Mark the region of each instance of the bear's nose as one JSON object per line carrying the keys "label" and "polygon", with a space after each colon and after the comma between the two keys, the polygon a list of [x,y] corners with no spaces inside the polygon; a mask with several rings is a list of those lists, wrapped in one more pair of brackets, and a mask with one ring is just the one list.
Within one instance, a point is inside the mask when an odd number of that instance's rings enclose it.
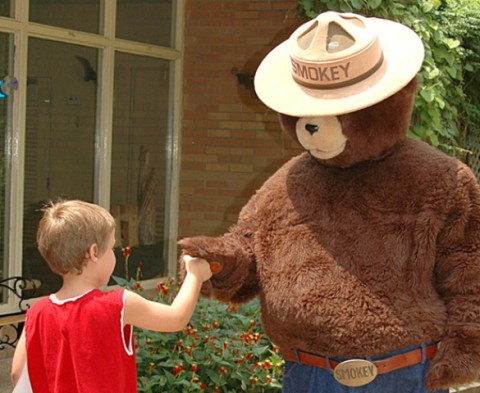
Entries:
{"label": "bear's nose", "polygon": [[318,131],[319,130],[319,126],[315,124],[306,124],[305,127],[306,130],[312,135]]}

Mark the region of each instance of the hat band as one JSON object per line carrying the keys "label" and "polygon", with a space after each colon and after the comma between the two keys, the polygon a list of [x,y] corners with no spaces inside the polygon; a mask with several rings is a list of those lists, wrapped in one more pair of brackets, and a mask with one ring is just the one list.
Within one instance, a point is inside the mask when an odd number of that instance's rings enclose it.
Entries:
{"label": "hat band", "polygon": [[365,79],[377,71],[383,62],[383,53],[377,39],[373,44],[360,53],[358,53],[350,57],[335,61],[322,62],[303,60],[290,54],[290,58],[292,67],[291,71],[293,79],[298,83],[309,88],[324,89],[328,89],[349,86]]}

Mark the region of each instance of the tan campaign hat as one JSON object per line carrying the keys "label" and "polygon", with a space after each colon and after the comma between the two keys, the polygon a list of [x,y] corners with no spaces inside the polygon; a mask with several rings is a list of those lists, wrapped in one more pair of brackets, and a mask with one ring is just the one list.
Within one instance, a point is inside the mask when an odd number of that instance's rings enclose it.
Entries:
{"label": "tan campaign hat", "polygon": [[293,32],[289,39],[272,50],[264,59],[257,70],[254,81],[256,94],[267,106],[280,113],[300,117],[337,115],[356,111],[377,103],[396,93],[409,83],[421,68],[424,56],[424,47],[418,35],[411,29],[399,23],[384,19],[368,18],[355,14],[329,11],[306,23]]}

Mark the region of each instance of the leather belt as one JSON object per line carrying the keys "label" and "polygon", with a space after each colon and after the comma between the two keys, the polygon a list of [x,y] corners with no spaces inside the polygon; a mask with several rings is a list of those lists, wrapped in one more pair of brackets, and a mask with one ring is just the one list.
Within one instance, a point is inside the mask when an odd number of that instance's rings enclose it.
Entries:
{"label": "leather belt", "polygon": [[[401,368],[410,366],[421,363],[423,359],[422,352],[422,348],[418,348],[411,351],[393,356],[385,359],[371,361],[377,368],[379,374],[383,374],[394,371]],[[280,349],[284,359],[288,361],[295,362],[305,365],[317,367],[328,370],[333,370],[340,362],[328,359],[326,357],[305,352],[299,350],[295,352],[295,351],[288,349]],[[437,344],[426,346],[425,353],[425,360],[431,360],[437,351]]]}

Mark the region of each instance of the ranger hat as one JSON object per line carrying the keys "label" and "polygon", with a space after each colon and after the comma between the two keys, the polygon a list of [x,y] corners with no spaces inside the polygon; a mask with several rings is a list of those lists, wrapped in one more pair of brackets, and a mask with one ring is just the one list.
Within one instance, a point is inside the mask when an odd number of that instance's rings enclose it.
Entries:
{"label": "ranger hat", "polygon": [[412,80],[421,67],[424,56],[424,47],[418,35],[411,29],[399,23],[379,18],[367,18],[353,13],[338,13],[329,11],[302,25],[294,31],[290,38],[273,49],[264,59],[257,70],[254,81],[256,94],[267,106],[280,113],[300,117],[338,115],[362,109],[375,104],[398,92]]}

